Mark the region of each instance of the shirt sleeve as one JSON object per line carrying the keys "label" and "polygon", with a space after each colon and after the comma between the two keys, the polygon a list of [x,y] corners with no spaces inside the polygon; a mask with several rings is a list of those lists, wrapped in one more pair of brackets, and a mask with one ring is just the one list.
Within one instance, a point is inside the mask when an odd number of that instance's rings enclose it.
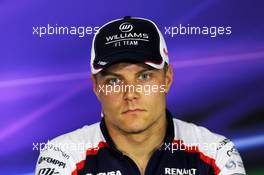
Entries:
{"label": "shirt sleeve", "polygon": [[73,159],[70,154],[59,147],[52,144],[47,144],[49,145],[46,145],[44,150],[41,151],[36,164],[35,175],[72,175],[75,168],[75,165]]}
{"label": "shirt sleeve", "polygon": [[228,139],[224,138],[226,139],[224,139],[220,141],[216,151],[217,151],[216,156],[216,163],[220,169],[220,171],[219,175],[244,175],[246,174],[241,157],[233,142],[232,142]]}

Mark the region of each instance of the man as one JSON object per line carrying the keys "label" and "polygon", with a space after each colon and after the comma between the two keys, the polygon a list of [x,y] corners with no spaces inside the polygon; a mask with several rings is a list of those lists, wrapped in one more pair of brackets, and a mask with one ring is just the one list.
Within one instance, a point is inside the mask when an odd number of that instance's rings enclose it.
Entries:
{"label": "man", "polygon": [[202,127],[175,119],[166,108],[166,96],[173,81],[173,70],[169,62],[166,45],[163,36],[155,24],[148,19],[125,17],[121,19],[115,20],[103,25],[93,39],[91,58],[91,69],[93,85],[93,90],[102,106],[102,119],[100,123],[93,124],[56,138],[49,142],[39,156],[36,171],[36,175],[50,175],[54,174],[71,175],[175,175],[218,175],[245,174],[242,161],[232,142],[220,135],[215,134]]}

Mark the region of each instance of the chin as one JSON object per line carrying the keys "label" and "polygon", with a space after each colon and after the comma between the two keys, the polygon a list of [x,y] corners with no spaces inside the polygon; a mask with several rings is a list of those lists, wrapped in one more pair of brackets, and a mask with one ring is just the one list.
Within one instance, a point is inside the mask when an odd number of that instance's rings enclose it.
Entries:
{"label": "chin", "polygon": [[137,128],[126,128],[124,131],[129,134],[139,134],[145,131],[145,129]]}
{"label": "chin", "polygon": [[148,128],[148,122],[149,124],[148,117],[144,115],[132,114],[128,114],[130,115],[123,115],[122,121],[120,125],[118,126],[121,126],[122,130],[128,133],[140,133],[144,131]]}
{"label": "chin", "polygon": [[145,124],[141,123],[131,122],[127,122],[127,123],[123,125],[123,130],[128,133],[132,133],[137,134],[143,132],[147,129],[147,126]]}

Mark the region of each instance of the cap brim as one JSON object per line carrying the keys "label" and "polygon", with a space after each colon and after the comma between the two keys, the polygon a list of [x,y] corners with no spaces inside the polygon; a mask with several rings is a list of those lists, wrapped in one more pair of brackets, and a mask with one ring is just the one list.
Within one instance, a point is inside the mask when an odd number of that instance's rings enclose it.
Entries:
{"label": "cap brim", "polygon": [[155,64],[159,65],[162,64],[163,59],[160,57],[155,56],[150,54],[141,52],[137,52],[133,51],[134,52],[128,51],[124,51],[122,52],[114,53],[104,58],[104,60],[110,60],[104,65],[97,68],[104,69],[114,64],[121,63],[142,63],[146,64],[148,63]]}

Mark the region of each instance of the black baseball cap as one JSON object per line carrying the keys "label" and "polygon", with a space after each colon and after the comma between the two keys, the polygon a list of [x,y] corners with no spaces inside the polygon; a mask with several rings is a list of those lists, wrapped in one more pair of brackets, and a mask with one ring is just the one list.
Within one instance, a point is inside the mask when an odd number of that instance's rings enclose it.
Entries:
{"label": "black baseball cap", "polygon": [[158,69],[162,69],[165,63],[169,64],[169,61],[167,49],[165,41],[160,31],[155,23],[148,19],[127,16],[123,18],[111,21],[102,26],[97,32],[94,36],[92,45],[91,56],[91,71],[93,75],[99,72],[103,69],[109,67],[110,65],[122,62],[143,63]]}

